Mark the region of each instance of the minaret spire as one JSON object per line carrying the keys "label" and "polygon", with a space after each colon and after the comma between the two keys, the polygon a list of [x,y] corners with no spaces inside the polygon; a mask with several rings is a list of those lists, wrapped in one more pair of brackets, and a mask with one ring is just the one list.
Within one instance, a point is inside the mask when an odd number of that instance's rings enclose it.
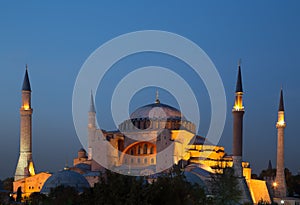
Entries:
{"label": "minaret spire", "polygon": [[30,80],[29,82],[28,71],[28,67],[26,63],[25,77],[24,75],[24,78],[23,83],[22,90],[27,91],[31,91]]}
{"label": "minaret spire", "polygon": [[242,77],[240,60],[238,66],[238,72],[236,86],[235,97],[235,101],[232,112],[233,116],[233,164],[236,176],[238,177],[242,177],[243,176],[242,165],[243,143],[243,117],[244,113],[243,98]]}
{"label": "minaret spire", "polygon": [[90,106],[88,114],[88,159],[91,160],[92,158],[92,146],[94,143],[96,134],[96,111],[95,107],[93,94],[91,90],[90,105]]}
{"label": "minaret spire", "polygon": [[279,106],[278,113],[278,119],[276,124],[277,132],[277,156],[276,173],[276,177],[275,181],[277,185],[275,192],[275,196],[278,197],[286,197],[287,193],[286,183],[284,169],[284,130],[286,126],[285,117],[284,106],[283,95],[283,91],[281,87],[280,96]]}
{"label": "minaret spire", "polygon": [[31,90],[30,83],[28,75],[28,69],[26,64],[26,67],[24,79],[22,89],[22,102],[20,110],[20,153],[18,163],[16,168],[15,177],[15,181],[19,179],[27,177],[35,174],[33,162],[32,157],[32,116],[33,110],[31,107]]}
{"label": "minaret spire", "polygon": [[160,103],[159,97],[159,93],[157,89],[156,91],[156,98],[155,103],[158,104]]}
{"label": "minaret spire", "polygon": [[266,169],[270,170],[274,169],[272,167],[272,163],[270,159],[268,163],[268,168]]}
{"label": "minaret spire", "polygon": [[280,98],[279,107],[278,111],[284,111],[284,105],[283,94],[283,90],[281,87],[280,94]]}
{"label": "minaret spire", "polygon": [[92,91],[91,92],[91,96],[90,107],[89,112],[93,112],[96,113],[96,111],[94,103],[94,99]]}
{"label": "minaret spire", "polygon": [[241,69],[241,64],[239,60],[238,67],[238,71],[236,87],[235,96],[235,100],[234,105],[232,110],[233,120],[233,137],[232,160],[233,164],[234,174],[238,181],[238,186],[240,189],[241,193],[241,197],[239,200],[239,204],[242,204],[246,203],[253,204],[253,202],[248,188],[246,188],[245,183],[246,185],[246,180],[243,174],[243,169],[242,165],[243,159],[243,118],[244,114],[243,97],[242,78]]}
{"label": "minaret spire", "polygon": [[241,67],[241,58],[238,63],[238,75],[236,85],[236,92],[243,92],[242,82]]}

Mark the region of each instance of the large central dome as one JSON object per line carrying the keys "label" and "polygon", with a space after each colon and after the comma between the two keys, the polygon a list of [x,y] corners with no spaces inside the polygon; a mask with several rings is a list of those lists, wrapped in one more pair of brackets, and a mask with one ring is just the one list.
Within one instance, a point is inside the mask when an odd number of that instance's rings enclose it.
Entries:
{"label": "large central dome", "polygon": [[156,97],[155,103],[149,104],[136,109],[130,116],[130,119],[125,120],[124,122],[119,125],[119,130],[130,132],[134,132],[147,129],[152,130],[159,130],[163,129],[176,130],[183,129],[188,130],[195,133],[195,125],[191,122],[186,119],[179,110],[171,106],[161,103],[158,98],[158,93]]}
{"label": "large central dome", "polygon": [[144,106],[137,109],[130,115],[130,119],[143,119],[147,118],[152,119],[179,119],[184,118],[179,110],[175,108],[165,104],[159,103],[161,102],[158,102],[150,104]]}

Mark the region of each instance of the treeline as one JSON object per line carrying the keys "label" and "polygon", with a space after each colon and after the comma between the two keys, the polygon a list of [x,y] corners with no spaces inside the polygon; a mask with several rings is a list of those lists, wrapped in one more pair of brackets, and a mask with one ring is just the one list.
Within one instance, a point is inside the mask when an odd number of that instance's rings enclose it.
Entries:
{"label": "treeline", "polygon": [[204,204],[206,201],[206,196],[204,190],[199,185],[188,182],[180,170],[175,167],[172,171],[161,175],[156,180],[150,181],[143,177],[139,177],[127,176],[108,171],[101,177],[99,183],[95,184],[94,188],[87,189],[79,195],[73,187],[58,187],[52,190],[48,196],[40,193],[33,193],[28,199],[24,199],[27,204],[37,205],[41,204],[46,205],[50,205],[54,204],[61,205],[128,205],[155,205],[160,204],[185,205]]}
{"label": "treeline", "polygon": [[[0,202],[0,205],[13,204],[40,205],[171,205],[225,205],[238,204],[241,193],[238,187],[238,182],[235,176],[232,168],[225,168],[223,174],[215,174],[211,176],[211,180],[207,184],[210,190],[204,189],[196,183],[189,182],[178,166],[174,166],[169,172],[160,175],[154,179],[144,177],[136,177],[123,175],[108,171],[100,177],[100,181],[92,188],[87,189],[82,193],[78,193],[75,188],[59,186],[54,189],[47,195],[40,193],[33,193],[27,198],[21,198],[21,191],[16,195],[19,195],[14,202],[11,198],[10,202]],[[259,204],[267,204],[263,202]]]}

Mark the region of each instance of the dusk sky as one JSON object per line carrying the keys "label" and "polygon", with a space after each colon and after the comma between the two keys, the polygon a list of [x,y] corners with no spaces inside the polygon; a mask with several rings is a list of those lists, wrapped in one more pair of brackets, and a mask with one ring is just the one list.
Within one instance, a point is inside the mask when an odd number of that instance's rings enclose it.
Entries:
{"label": "dusk sky", "polygon": [[[1,1],[0,6],[0,92],[1,98],[0,125],[0,179],[14,175],[19,153],[19,110],[21,103],[21,88],[27,63],[32,91],[33,125],[33,155],[36,171],[49,171],[53,172],[63,169],[66,163],[72,166],[73,160],[82,146],[77,137],[72,118],[72,96],[76,78],[83,64],[93,51],[106,42],[120,35],[141,30],[161,30],[175,33],[192,41],[205,51],[215,65],[224,84],[227,102],[227,117],[225,127],[219,145],[223,146],[229,155],[232,151],[232,117],[231,110],[233,105],[238,59],[242,58],[242,68],[245,112],[244,119],[244,160],[249,161],[254,173],[259,174],[261,170],[267,168],[269,158],[276,167],[276,149],[277,133],[275,125],[277,117],[280,87],[283,86],[287,126],[285,134],[285,164],[295,175],[300,169],[299,155],[300,133],[299,119],[300,113],[300,70],[300,5],[300,1],[256,1],[108,1],[100,3],[100,1],[22,1],[11,3]],[[184,78],[195,92],[201,114],[201,120],[198,135],[206,136],[210,121],[210,104],[208,92],[200,78],[195,77],[186,64],[171,56],[149,52],[126,57],[115,64],[104,78],[102,88],[96,92],[96,102],[97,116],[102,129],[111,130],[116,129],[111,116],[111,96],[118,82],[131,71],[139,67],[156,65],[168,67]],[[129,112],[139,107],[154,102],[156,89],[160,90],[160,101],[178,108],[178,103],[169,91],[153,87],[140,90],[131,100]],[[82,107],[87,113],[89,107]],[[118,106],[124,106],[121,101]]]}

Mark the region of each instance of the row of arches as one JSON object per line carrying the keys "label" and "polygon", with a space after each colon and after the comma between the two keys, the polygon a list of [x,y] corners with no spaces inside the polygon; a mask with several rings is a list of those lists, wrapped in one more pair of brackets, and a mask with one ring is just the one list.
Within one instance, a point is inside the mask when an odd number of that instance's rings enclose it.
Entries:
{"label": "row of arches", "polygon": [[125,150],[124,150],[126,154],[135,156],[142,155],[149,155],[156,154],[156,148],[155,144],[148,142],[139,142],[130,146]]}
{"label": "row of arches", "polygon": [[176,130],[184,128],[193,132],[195,131],[195,125],[192,123],[188,121],[179,119],[157,119],[141,118],[142,119],[138,118],[136,119],[130,119],[125,121],[119,125],[119,129],[125,131],[130,131],[138,129],[142,130],[147,129],[171,129]]}

